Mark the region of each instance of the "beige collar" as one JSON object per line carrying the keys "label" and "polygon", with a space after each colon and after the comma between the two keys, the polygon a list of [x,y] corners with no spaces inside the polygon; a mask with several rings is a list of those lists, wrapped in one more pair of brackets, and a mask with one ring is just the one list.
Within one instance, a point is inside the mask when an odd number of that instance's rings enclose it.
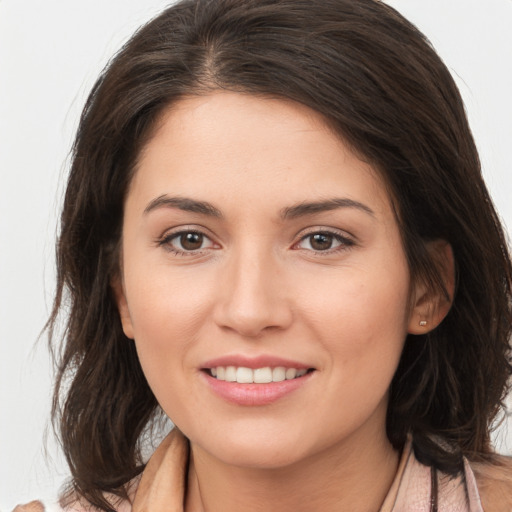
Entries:
{"label": "beige collar", "polygon": [[[141,477],[132,507],[132,512],[184,512],[184,501],[188,469],[189,443],[179,430],[174,429],[164,440],[152,456]],[[403,452],[395,479],[379,512],[431,512],[431,487],[432,477],[430,468],[419,463],[414,456],[410,441],[408,442]],[[469,465],[465,460],[465,474],[454,479],[442,474],[438,475],[438,512],[483,512],[474,476]]]}

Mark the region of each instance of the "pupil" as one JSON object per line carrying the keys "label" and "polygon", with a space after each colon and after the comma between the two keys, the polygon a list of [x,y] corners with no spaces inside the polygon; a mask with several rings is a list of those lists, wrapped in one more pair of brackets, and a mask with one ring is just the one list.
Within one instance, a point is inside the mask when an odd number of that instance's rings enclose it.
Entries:
{"label": "pupil", "polygon": [[203,241],[203,235],[196,233],[187,233],[180,236],[180,242],[183,248],[187,250],[196,250],[201,248]]}
{"label": "pupil", "polygon": [[312,248],[316,250],[325,250],[329,249],[332,245],[333,238],[332,235],[324,234],[316,234],[312,236],[311,243]]}

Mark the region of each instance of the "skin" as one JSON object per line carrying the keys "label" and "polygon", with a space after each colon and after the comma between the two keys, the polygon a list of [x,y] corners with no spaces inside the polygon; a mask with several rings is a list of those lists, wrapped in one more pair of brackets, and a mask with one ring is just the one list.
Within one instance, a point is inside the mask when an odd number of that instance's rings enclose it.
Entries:
{"label": "skin", "polygon": [[[191,511],[244,511],[378,510],[394,478],[399,458],[384,434],[389,385],[397,366],[407,333],[426,332],[442,320],[447,308],[432,307],[436,299],[425,295],[420,285],[412,285],[396,219],[382,178],[370,165],[360,160],[314,111],[292,102],[216,91],[208,96],[185,98],[166,111],[141,156],[124,207],[121,276],[114,286],[124,331],[134,341],[148,382],[165,412],[191,441],[191,459],[186,510]],[[205,361],[225,355],[257,356],[263,354],[301,361],[315,370],[298,390],[265,406],[242,406],[228,402],[210,390],[202,370]],[[219,213],[187,211],[170,196],[210,203]],[[177,234],[189,230],[204,233],[199,250],[186,250]],[[325,202],[335,198],[345,200],[341,207],[298,212],[296,205]],[[311,235],[315,233],[330,233],[319,250]]]}

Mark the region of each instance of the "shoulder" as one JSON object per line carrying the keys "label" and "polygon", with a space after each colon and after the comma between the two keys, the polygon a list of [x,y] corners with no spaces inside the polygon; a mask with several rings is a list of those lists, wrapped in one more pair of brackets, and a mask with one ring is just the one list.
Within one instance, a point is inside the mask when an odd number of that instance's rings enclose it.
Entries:
{"label": "shoulder", "polygon": [[[94,507],[94,508],[90,505],[77,501],[63,507],[57,504],[50,504],[39,501],[33,501],[24,505],[19,505],[14,508],[12,512],[93,512],[98,510]],[[116,512],[131,512],[132,508],[130,502],[123,501],[115,505]]]}
{"label": "shoulder", "polygon": [[14,510],[11,512],[44,512],[45,508],[42,502],[38,501],[33,501],[29,503],[24,505],[20,505],[16,506]]}
{"label": "shoulder", "polygon": [[508,457],[499,455],[495,455],[490,462],[470,462],[476,480],[483,508],[487,512],[510,512],[512,509],[512,457]]}
{"label": "shoulder", "polygon": [[65,512],[59,505],[54,503],[50,504],[42,501],[33,501],[24,505],[20,505],[16,506],[12,512]]}
{"label": "shoulder", "polygon": [[[87,501],[73,493],[68,493],[61,497],[61,503],[51,503],[43,501],[33,501],[24,505],[19,505],[11,512],[97,512],[98,508],[94,507]],[[113,510],[117,512],[131,512],[133,499],[139,483],[140,477],[136,477],[126,485],[126,489],[128,496],[128,500],[124,500],[111,494],[104,494],[105,499],[109,502]]]}

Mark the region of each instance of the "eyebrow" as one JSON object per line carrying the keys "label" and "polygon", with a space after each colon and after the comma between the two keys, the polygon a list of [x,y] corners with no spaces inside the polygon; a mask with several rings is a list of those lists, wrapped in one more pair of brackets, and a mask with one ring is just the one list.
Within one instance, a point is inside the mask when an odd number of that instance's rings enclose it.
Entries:
{"label": "eyebrow", "polygon": [[147,214],[157,209],[165,207],[170,208],[176,208],[184,211],[196,213],[218,218],[222,218],[222,213],[218,209],[208,202],[195,200],[183,197],[172,197],[165,195],[163,195],[156,198],[149,203],[144,210],[144,214]]}
{"label": "eyebrow", "polygon": [[[309,202],[303,202],[282,209],[280,215],[283,220],[287,220],[299,218],[305,216],[341,208],[354,208],[362,211],[374,217],[375,215],[374,211],[366,205],[358,201],[346,198],[334,198],[323,201]],[[145,208],[144,215],[160,208],[176,208],[185,211],[204,215],[217,218],[223,218],[222,212],[210,203],[205,201],[200,201],[189,198],[177,196],[173,197],[162,195],[152,200]]]}
{"label": "eyebrow", "polygon": [[281,217],[284,219],[293,219],[305,216],[341,208],[355,208],[375,217],[375,212],[366,205],[358,201],[346,198],[334,198],[323,201],[313,202],[304,202],[285,208],[281,211]]}

